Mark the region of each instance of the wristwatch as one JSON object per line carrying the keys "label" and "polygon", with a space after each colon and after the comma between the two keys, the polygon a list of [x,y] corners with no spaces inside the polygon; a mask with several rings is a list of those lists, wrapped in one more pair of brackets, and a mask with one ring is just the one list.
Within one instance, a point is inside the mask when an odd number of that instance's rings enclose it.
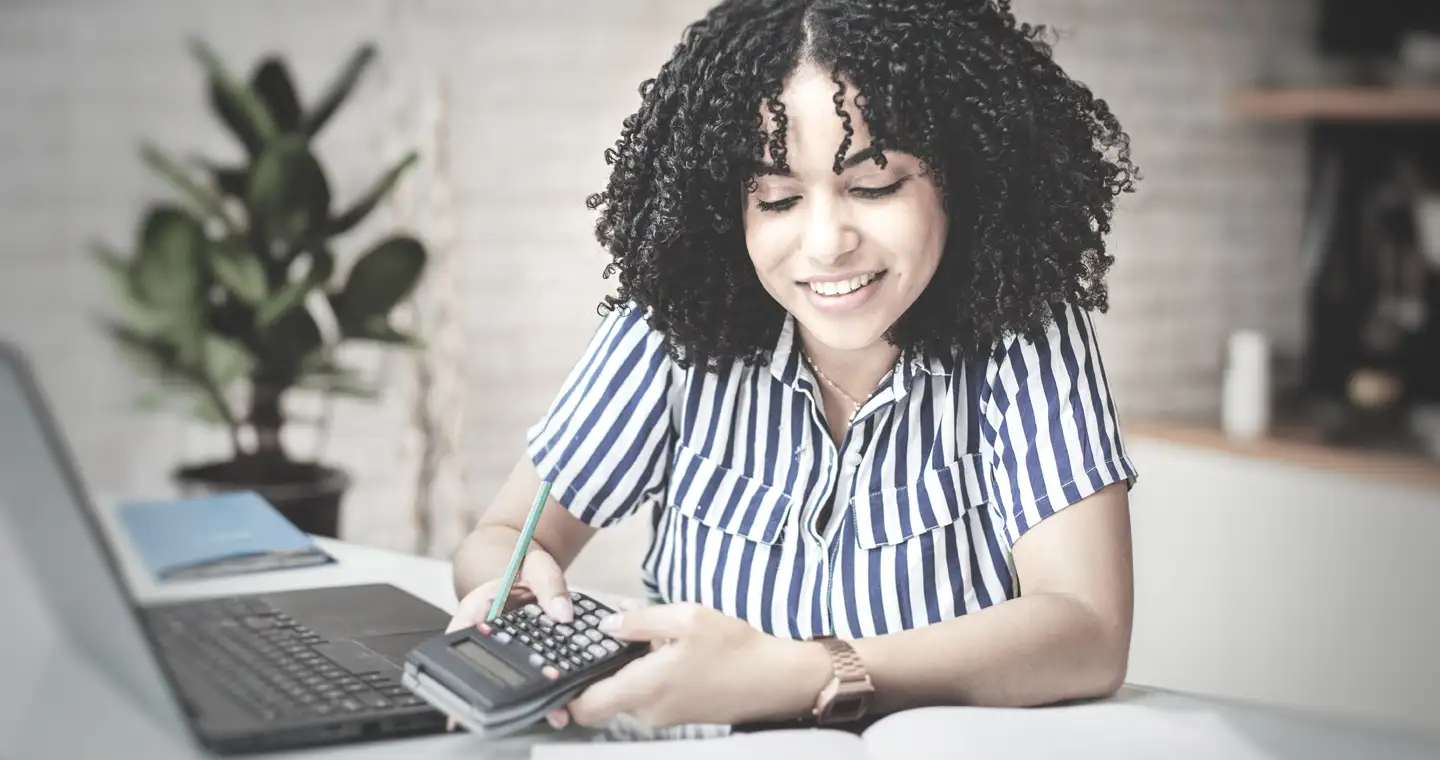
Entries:
{"label": "wristwatch", "polygon": [[816,723],[822,725],[843,723],[857,720],[865,715],[874,691],[872,682],[855,650],[846,641],[828,635],[814,637],[810,639],[824,646],[830,658],[832,667],[832,678],[818,695],[813,713]]}

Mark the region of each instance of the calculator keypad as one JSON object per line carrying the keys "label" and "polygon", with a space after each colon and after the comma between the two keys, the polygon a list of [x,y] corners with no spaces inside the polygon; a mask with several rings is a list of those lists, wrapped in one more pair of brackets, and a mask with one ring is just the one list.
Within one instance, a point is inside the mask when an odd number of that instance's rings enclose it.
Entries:
{"label": "calculator keypad", "polygon": [[606,659],[624,648],[623,644],[598,631],[598,622],[612,612],[576,592],[571,592],[577,617],[570,624],[560,623],[549,616],[536,604],[532,603],[506,613],[497,620],[476,627],[479,631],[490,635],[501,643],[517,641],[530,651],[529,663],[540,670],[545,677],[555,679],[564,673],[578,670]]}

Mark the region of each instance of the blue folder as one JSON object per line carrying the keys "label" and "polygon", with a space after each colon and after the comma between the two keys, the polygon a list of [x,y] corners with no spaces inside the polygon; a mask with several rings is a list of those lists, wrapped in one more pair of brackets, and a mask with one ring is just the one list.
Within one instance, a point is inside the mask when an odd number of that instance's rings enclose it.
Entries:
{"label": "blue folder", "polygon": [[152,574],[160,580],[189,579],[317,565],[335,561],[260,495],[244,491],[177,499],[127,502],[119,507],[119,514],[136,550]]}

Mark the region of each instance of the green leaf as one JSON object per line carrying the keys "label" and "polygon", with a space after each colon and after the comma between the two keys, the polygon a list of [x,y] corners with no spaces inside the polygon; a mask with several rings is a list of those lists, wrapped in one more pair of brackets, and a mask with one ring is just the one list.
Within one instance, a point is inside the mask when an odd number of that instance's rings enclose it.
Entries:
{"label": "green leaf", "polygon": [[271,115],[278,131],[285,132],[294,130],[300,125],[301,107],[291,78],[284,62],[271,55],[263,60],[252,78],[251,87],[258,95]]}
{"label": "green leaf", "polygon": [[332,116],[349,96],[358,82],[365,68],[377,54],[373,44],[364,44],[356,51],[331,83],[327,86],[311,111],[303,118],[300,129],[305,134],[312,137],[319,133]]}
{"label": "green leaf", "polygon": [[249,374],[255,366],[255,359],[245,347],[234,341],[213,334],[205,336],[204,349],[204,363],[201,370],[214,387],[223,389]]}
{"label": "green leaf", "polygon": [[262,303],[268,295],[268,283],[263,262],[248,246],[238,239],[231,238],[210,246],[210,264],[216,278],[227,290],[246,303],[256,305]]}
{"label": "green leaf", "polygon": [[210,101],[217,114],[242,143],[250,155],[258,155],[276,132],[275,122],[262,101],[250,88],[236,81],[207,44],[199,40],[192,40],[190,46],[192,54],[204,68],[208,76]]}
{"label": "green leaf", "polygon": [[334,261],[333,255],[326,250],[317,255],[312,255],[310,268],[304,277],[289,283],[259,306],[256,315],[257,326],[263,331],[270,328],[302,304],[312,290],[327,283],[333,273]]}
{"label": "green leaf", "polygon": [[392,190],[404,172],[418,160],[418,154],[412,151],[374,183],[353,205],[330,222],[328,231],[329,235],[339,235],[349,231],[359,224]]}
{"label": "green leaf", "polygon": [[230,167],[207,163],[207,168],[211,175],[215,187],[222,193],[227,196],[238,199],[243,202],[248,198],[248,167]]}
{"label": "green leaf", "polygon": [[248,184],[248,206],[259,222],[278,237],[293,241],[302,239],[322,230],[328,221],[330,201],[330,188],[323,169],[303,136],[288,133],[272,141],[264,150],[252,169]]}
{"label": "green leaf", "polygon": [[351,338],[420,349],[425,347],[425,342],[417,336],[400,331],[387,323],[383,317],[377,317],[357,327],[354,332],[346,336]]}
{"label": "green leaf", "polygon": [[408,236],[393,236],[382,241],[361,256],[351,270],[343,291],[332,301],[342,330],[347,334],[358,333],[376,322],[377,318],[383,323],[391,310],[408,296],[417,284],[426,263],[426,251],[420,242]]}
{"label": "green leaf", "polygon": [[202,270],[206,240],[200,222],[183,210],[170,205],[157,205],[147,212],[141,228],[137,259],[131,272],[136,295],[145,303],[172,310],[182,310],[204,298]]}
{"label": "green leaf", "polygon": [[132,263],[114,248],[102,242],[93,242],[91,248],[92,254],[105,271],[113,286],[120,306],[119,312],[127,325],[138,333],[146,335],[154,335],[164,331],[167,325],[167,314],[163,311],[158,311],[146,304],[139,296],[132,270]]}
{"label": "green leaf", "polygon": [[141,157],[149,167],[167,180],[204,215],[218,217],[233,233],[238,227],[225,210],[221,199],[208,189],[195,182],[178,164],[153,145],[146,143],[141,146]]}
{"label": "green leaf", "polygon": [[107,321],[102,323],[103,328],[128,360],[140,371],[168,380],[188,381],[187,377],[175,347],[162,338],[142,334],[128,326],[114,322]]}
{"label": "green leaf", "polygon": [[267,360],[267,369],[272,371],[276,377],[292,382],[301,378],[306,357],[323,345],[323,337],[313,316],[305,308],[297,308],[286,312],[267,334],[266,356]]}

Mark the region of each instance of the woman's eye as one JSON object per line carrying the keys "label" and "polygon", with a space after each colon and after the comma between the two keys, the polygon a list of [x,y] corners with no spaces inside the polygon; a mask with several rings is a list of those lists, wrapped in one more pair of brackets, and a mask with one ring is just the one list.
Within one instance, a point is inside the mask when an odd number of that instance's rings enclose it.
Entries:
{"label": "woman's eye", "polygon": [[852,193],[862,198],[873,199],[890,195],[896,192],[910,179],[906,177],[886,186],[877,188],[857,187],[852,189]]}
{"label": "woman's eye", "polygon": [[793,196],[775,201],[757,201],[758,208],[762,211],[767,212],[776,212],[783,211],[795,205],[800,200],[800,196]]}

